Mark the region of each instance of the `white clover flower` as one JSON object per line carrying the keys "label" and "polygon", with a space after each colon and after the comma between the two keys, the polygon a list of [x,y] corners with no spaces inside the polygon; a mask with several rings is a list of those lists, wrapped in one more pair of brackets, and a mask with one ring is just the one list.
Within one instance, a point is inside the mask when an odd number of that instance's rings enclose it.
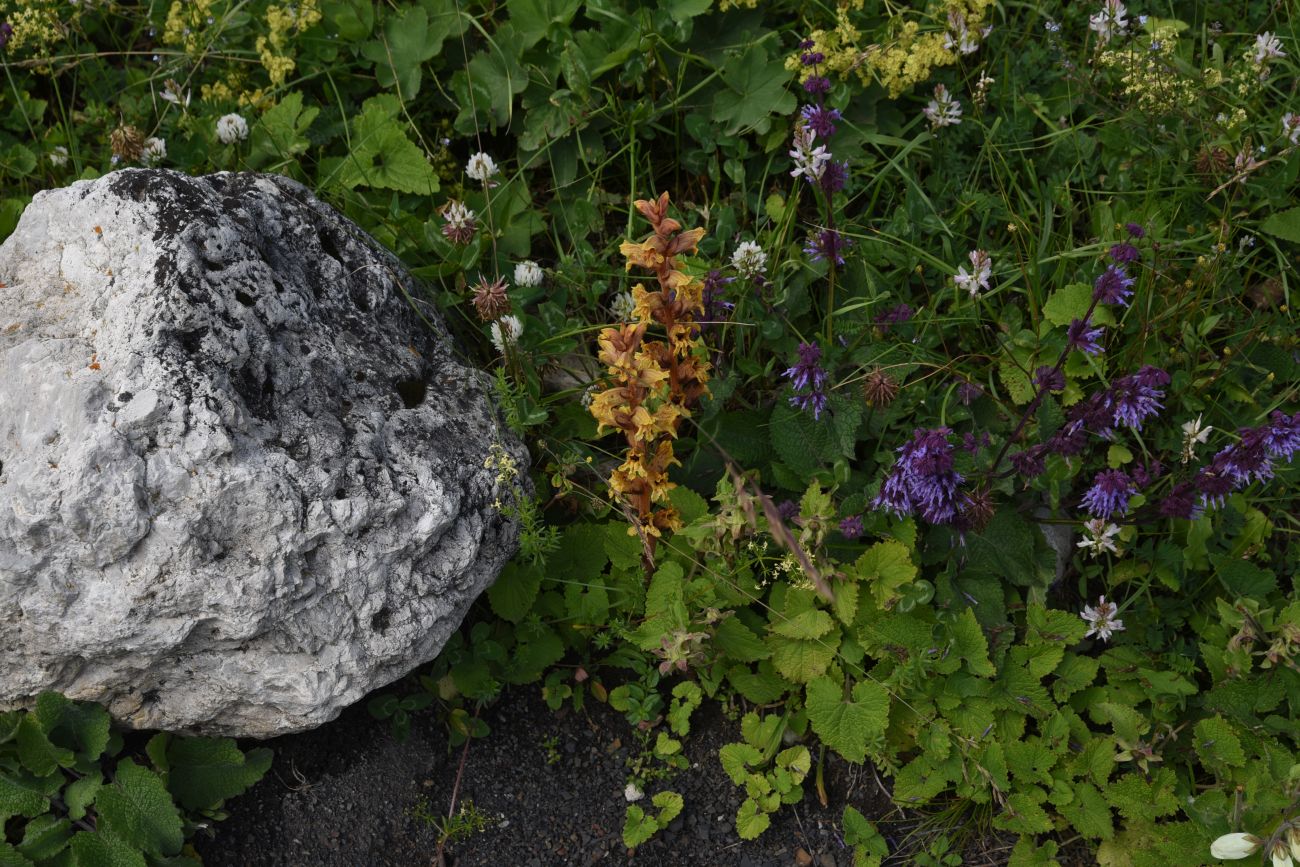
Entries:
{"label": "white clover flower", "polygon": [[535,262],[531,260],[524,260],[516,265],[514,271],[514,281],[516,285],[524,287],[535,287],[541,285],[544,275],[542,268]]}
{"label": "white clover flower", "polygon": [[216,132],[218,140],[224,144],[229,145],[246,139],[249,131],[247,123],[243,117],[238,114],[232,113],[223,116],[216,122]]}
{"label": "white clover flower", "polygon": [[1243,833],[1232,833],[1221,836],[1213,841],[1211,845],[1211,853],[1212,857],[1224,860],[1235,860],[1245,858],[1251,855],[1259,849],[1263,842],[1261,839],[1251,834]]}
{"label": "white clover flower", "polygon": [[1300,145],[1300,116],[1294,113],[1288,112],[1281,118],[1282,135],[1286,137],[1292,145]]}
{"label": "white clover flower", "polygon": [[976,298],[981,290],[987,291],[990,287],[990,283],[992,263],[991,255],[982,250],[972,250],[968,255],[973,270],[968,273],[964,266],[959,268],[957,273],[954,277],[954,281],[957,287],[968,290],[972,298]]}
{"label": "white clover flower", "polygon": [[1280,40],[1272,33],[1267,31],[1256,36],[1254,48],[1254,64],[1262,65],[1269,60],[1287,56],[1282,49]]}
{"label": "white clover flower", "polygon": [[634,319],[634,311],[636,303],[631,292],[620,292],[615,294],[610,303],[610,308],[611,312],[616,319],[621,322],[626,322]]}
{"label": "white clover flower", "polygon": [[1193,459],[1195,446],[1206,442],[1209,435],[1213,430],[1212,426],[1202,426],[1201,421],[1202,416],[1198,415],[1196,419],[1185,423],[1181,426],[1184,436],[1182,448],[1182,463],[1186,464]]}
{"label": "white clover flower", "polygon": [[[507,344],[513,345],[517,341],[523,330],[523,322],[515,315],[506,315],[493,322],[490,327],[490,337],[493,344],[499,353],[505,354]],[[502,328],[504,324],[504,334]]]}
{"label": "white clover flower", "polygon": [[960,102],[951,96],[944,84],[937,84],[934,90],[934,97],[922,111],[934,129],[961,124],[962,108]]}
{"label": "white clover flower", "polygon": [[644,799],[644,793],[634,782],[629,782],[624,791],[625,800],[630,803]]}
{"label": "white clover flower", "polygon": [[140,159],[141,164],[147,166],[156,166],[166,158],[167,153],[165,140],[155,137],[148,137],[143,143]]}
{"label": "white clover flower", "polygon": [[1085,606],[1080,616],[1090,625],[1090,629],[1085,633],[1085,638],[1096,634],[1104,641],[1108,641],[1113,633],[1125,630],[1123,621],[1114,617],[1118,610],[1114,603],[1106,601],[1104,595],[1099,598],[1097,607]]}
{"label": "white clover flower", "polygon": [[487,153],[479,152],[470,157],[467,163],[465,171],[468,176],[486,186],[491,185],[491,178],[499,173],[499,169],[492,158]]}
{"label": "white clover flower", "polygon": [[1091,535],[1077,543],[1077,547],[1087,549],[1092,557],[1096,557],[1103,553],[1120,554],[1114,540],[1121,530],[1118,526],[1107,522],[1103,519],[1098,518],[1089,520],[1084,523],[1085,530]]}
{"label": "white clover flower", "polygon": [[745,241],[738,245],[731,258],[731,264],[742,277],[752,279],[764,273],[766,266],[767,255],[757,243],[752,241]]}
{"label": "white clover flower", "polygon": [[69,157],[69,152],[67,147],[62,145],[56,145],[47,156],[51,165],[56,168],[62,168],[68,163]]}
{"label": "white clover flower", "polygon": [[1089,17],[1089,27],[1099,35],[1100,43],[1105,46],[1117,33],[1122,32],[1127,26],[1126,16],[1127,10],[1121,0],[1105,0],[1102,10]]}

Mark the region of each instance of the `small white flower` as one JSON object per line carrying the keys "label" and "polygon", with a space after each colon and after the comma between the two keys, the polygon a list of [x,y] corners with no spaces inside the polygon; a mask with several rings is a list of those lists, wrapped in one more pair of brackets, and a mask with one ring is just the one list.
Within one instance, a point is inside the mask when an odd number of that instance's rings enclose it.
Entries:
{"label": "small white flower", "polygon": [[963,14],[956,10],[950,10],[948,14],[948,30],[945,35],[944,48],[950,51],[955,49],[964,55],[972,54],[979,49],[979,39],[968,28]]}
{"label": "small white flower", "polygon": [[531,260],[526,260],[516,265],[514,271],[514,281],[516,285],[524,287],[535,287],[541,285],[544,277],[543,271],[537,263]]}
{"label": "small white flower", "polygon": [[1121,0],[1105,0],[1102,10],[1089,17],[1089,28],[1098,33],[1101,44],[1105,45],[1118,33],[1123,31],[1127,26],[1126,14],[1127,10]]}
{"label": "small white flower", "polygon": [[1055,34],[1061,32],[1061,24],[1053,20],[1049,19],[1044,23],[1044,28],[1048,33]]}
{"label": "small white flower", "polygon": [[1186,464],[1193,459],[1195,446],[1207,442],[1208,436],[1213,431],[1213,426],[1202,426],[1201,421],[1202,416],[1198,415],[1197,419],[1186,422],[1181,426],[1184,436],[1182,451],[1182,463]]}
{"label": "small white flower", "polygon": [[149,137],[144,141],[141,153],[140,162],[146,166],[155,166],[162,162],[166,157],[167,153],[165,140],[155,137]]}
{"label": "small white flower", "polygon": [[922,111],[934,129],[954,125],[961,124],[962,108],[961,103],[951,96],[943,83],[935,86],[934,97]]}
{"label": "small white flower", "polygon": [[159,95],[163,100],[178,106],[185,109],[190,103],[191,95],[189,91],[182,92],[179,84],[172,79],[168,79],[165,83],[164,88]]}
{"label": "small white flower", "polygon": [[68,163],[69,157],[69,152],[66,146],[60,145],[56,145],[48,155],[48,159],[51,165],[57,168],[62,168]]}
{"label": "small white flower", "polygon": [[[523,330],[523,322],[515,315],[506,315],[493,322],[490,327],[490,335],[492,343],[499,353],[505,354],[507,344],[513,345],[517,341]],[[502,328],[504,324],[504,335]]]}
{"label": "small white flower", "polygon": [[1294,113],[1288,112],[1281,118],[1282,135],[1286,137],[1292,145],[1300,145],[1300,116]]}
{"label": "small white flower", "polygon": [[972,272],[967,272],[964,266],[959,268],[957,273],[954,277],[954,281],[957,287],[968,290],[972,298],[977,297],[980,290],[987,291],[990,287],[992,260],[990,254],[982,250],[972,250],[968,255],[972,268]]}
{"label": "small white flower", "polygon": [[224,144],[230,145],[246,139],[248,135],[248,125],[244,118],[238,114],[232,113],[223,116],[216,122],[216,132],[218,140]]}
{"label": "small white flower", "polygon": [[1283,841],[1279,840],[1274,844],[1270,855],[1271,867],[1295,867],[1288,847]]}
{"label": "small white flower", "polygon": [[793,148],[788,152],[796,167],[790,173],[793,178],[802,175],[811,183],[819,179],[823,173],[826,163],[830,161],[832,155],[822,146],[813,147],[817,133],[806,124],[799,124],[793,135]]}
{"label": "small white flower", "polygon": [[1255,65],[1261,65],[1271,59],[1288,56],[1282,49],[1280,40],[1272,33],[1267,31],[1256,36],[1254,48],[1254,61]]}
{"label": "small white flower", "polygon": [[615,294],[610,303],[610,308],[611,312],[616,319],[621,322],[626,322],[633,319],[636,303],[631,292],[620,292]]}
{"label": "small white flower", "polygon": [[491,178],[497,174],[499,170],[493,159],[487,153],[479,152],[470,157],[465,170],[466,174],[472,179],[477,181],[486,186],[491,185]]}
{"label": "small white flower", "polygon": [[1092,557],[1096,557],[1105,552],[1115,554],[1120,553],[1113,539],[1120,533],[1120,528],[1099,518],[1086,521],[1084,526],[1090,536],[1078,542],[1077,547],[1087,549]]}
{"label": "small white flower", "polygon": [[629,782],[624,791],[625,800],[630,803],[644,799],[644,793],[635,783]]}
{"label": "small white flower", "polygon": [[1232,833],[1221,836],[1211,843],[1211,853],[1212,857],[1225,860],[1234,860],[1247,857],[1259,849],[1263,841],[1254,835],[1245,833]]}
{"label": "small white flower", "polygon": [[742,277],[751,279],[764,273],[766,266],[767,255],[757,243],[752,241],[745,241],[738,245],[731,258],[731,264]]}
{"label": "small white flower", "polygon": [[1122,620],[1116,619],[1117,607],[1114,603],[1106,602],[1104,595],[1099,598],[1096,608],[1085,605],[1081,616],[1091,627],[1085,634],[1085,638],[1096,634],[1104,641],[1108,641],[1113,633],[1125,630]]}

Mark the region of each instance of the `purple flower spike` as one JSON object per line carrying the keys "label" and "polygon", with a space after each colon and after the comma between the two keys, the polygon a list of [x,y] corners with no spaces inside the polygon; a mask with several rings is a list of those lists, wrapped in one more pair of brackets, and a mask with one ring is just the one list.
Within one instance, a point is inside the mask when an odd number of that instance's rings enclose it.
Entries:
{"label": "purple flower spike", "polygon": [[1160,402],[1164,395],[1161,389],[1171,381],[1169,375],[1163,370],[1147,365],[1132,375],[1115,380],[1110,389],[1104,396],[1113,413],[1112,420],[1115,425],[1123,425],[1135,430],[1140,430],[1144,419],[1156,414],[1164,405]]}
{"label": "purple flower spike", "polygon": [[820,413],[826,409],[827,399],[825,388],[829,374],[820,366],[821,348],[816,343],[801,343],[798,348],[799,362],[784,372],[783,376],[791,380],[796,393],[790,399],[791,404],[805,411],[811,409],[815,419],[819,420]]}
{"label": "purple flower spike", "polygon": [[1104,470],[1096,475],[1093,486],[1083,497],[1082,504],[1092,516],[1108,520],[1113,514],[1123,514],[1127,511],[1129,499],[1137,488],[1127,474],[1119,470]]}
{"label": "purple flower spike", "polygon": [[844,265],[843,251],[851,244],[850,240],[843,237],[836,229],[824,229],[810,236],[807,244],[804,248],[804,252],[814,261],[828,260],[833,261],[838,265]]}
{"label": "purple flower spike", "polygon": [[834,194],[843,190],[846,185],[848,177],[848,162],[832,162],[825,163],[819,182],[821,187],[828,193]]}
{"label": "purple flower spike", "polygon": [[1132,238],[1139,239],[1145,237],[1146,232],[1143,226],[1137,223],[1130,222],[1126,224],[1126,229],[1128,233]]}
{"label": "purple flower spike", "polygon": [[839,528],[841,533],[846,539],[853,540],[862,536],[864,532],[863,518],[859,515],[853,515],[842,520],[839,524]]}
{"label": "purple flower spike", "polygon": [[913,440],[897,449],[900,455],[873,503],[875,507],[885,509],[901,517],[919,512],[924,519],[933,524],[951,523],[969,498],[958,489],[964,478],[954,470],[953,448],[946,437],[952,432],[947,427],[928,430],[919,429],[914,432]]}
{"label": "purple flower spike", "polygon": [[1044,457],[1046,450],[1043,445],[1036,445],[1010,456],[1010,462],[1017,473],[1028,479],[1034,478],[1045,472],[1045,461]]}
{"label": "purple flower spike", "polygon": [[809,77],[804,83],[803,86],[806,92],[814,95],[828,93],[831,87],[831,83],[827,77],[814,75]]}
{"label": "purple flower spike", "polygon": [[1090,320],[1075,318],[1070,324],[1067,331],[1067,340],[1070,348],[1090,355],[1103,354],[1104,349],[1099,342],[1104,333],[1104,328],[1100,326],[1091,329]]}
{"label": "purple flower spike", "polygon": [[881,327],[883,331],[887,333],[891,326],[906,323],[915,315],[915,311],[907,303],[901,303],[879,314],[874,318],[874,322]]}
{"label": "purple flower spike", "polygon": [[841,120],[841,114],[838,110],[819,105],[805,105],[801,110],[801,116],[805,124],[816,132],[818,136],[824,139],[831,137],[836,131],[835,122]]}
{"label": "purple flower spike", "polygon": [[1193,482],[1181,482],[1175,486],[1162,502],[1159,507],[1159,513],[1164,517],[1184,519],[1193,519],[1198,516],[1200,510],[1197,500],[1197,485]]}
{"label": "purple flower spike", "polygon": [[1136,247],[1128,243],[1120,243],[1112,246],[1109,251],[1109,255],[1113,262],[1119,265],[1128,264],[1138,260],[1141,254]]}
{"label": "purple flower spike", "polygon": [[825,55],[821,52],[806,52],[801,55],[801,63],[805,66],[814,66],[825,61]]}
{"label": "purple flower spike", "polygon": [[1127,306],[1130,298],[1133,294],[1131,288],[1135,281],[1125,273],[1121,267],[1115,265],[1107,266],[1106,271],[1095,281],[1093,298],[1100,303]]}
{"label": "purple flower spike", "polygon": [[1066,379],[1064,373],[1058,368],[1051,366],[1041,366],[1036,369],[1034,376],[1034,383],[1040,390],[1054,392],[1064,391],[1066,385]]}
{"label": "purple flower spike", "polygon": [[1271,422],[1264,437],[1264,444],[1272,456],[1281,457],[1289,461],[1300,448],[1300,411],[1289,417],[1280,411],[1276,411],[1270,416]]}

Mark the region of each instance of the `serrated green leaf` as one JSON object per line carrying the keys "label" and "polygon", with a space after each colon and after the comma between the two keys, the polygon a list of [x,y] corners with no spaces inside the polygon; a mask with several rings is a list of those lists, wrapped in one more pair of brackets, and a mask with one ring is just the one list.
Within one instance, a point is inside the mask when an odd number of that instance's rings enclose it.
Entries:
{"label": "serrated green leaf", "polygon": [[818,609],[809,609],[789,617],[775,616],[770,628],[774,633],[788,638],[810,640],[819,639],[835,628],[834,621],[826,611]]}
{"label": "serrated green leaf", "polygon": [[156,773],[125,759],[117,765],[113,784],[102,788],[96,799],[99,828],[150,855],[157,857],[173,855],[179,852],[183,842],[181,817],[170,794]]}
{"label": "serrated green leaf", "polygon": [[35,867],[32,861],[3,840],[0,840],[0,867]]}
{"label": "serrated green leaf", "polygon": [[1210,559],[1224,588],[1237,597],[1249,597],[1261,600],[1277,590],[1277,580],[1274,573],[1243,559],[1221,555],[1211,555]]}
{"label": "serrated green leaf", "polygon": [[487,595],[491,608],[496,615],[513,623],[518,623],[524,619],[531,610],[538,593],[543,576],[540,568],[525,560],[517,559],[505,564],[497,579],[487,590]]}
{"label": "serrated green leaf", "polygon": [[1201,719],[1195,726],[1195,748],[1203,763],[1212,768],[1243,767],[1246,762],[1246,755],[1231,723],[1219,716]]}
{"label": "serrated green leaf", "polygon": [[438,177],[422,150],[408,138],[398,117],[401,107],[392,95],[379,95],[366,100],[360,113],[352,119],[351,152],[345,157],[324,161],[321,166],[326,178],[349,189],[361,186],[427,195],[439,189]]}
{"label": "serrated green leaf", "polygon": [[721,747],[719,751],[719,760],[724,770],[735,785],[743,785],[750,773],[749,768],[759,765],[763,760],[763,755],[756,747],[748,743],[730,743]]}
{"label": "serrated green leaf", "polygon": [[168,765],[167,786],[182,807],[192,810],[215,809],[223,802],[244,792],[262,778],[271,765],[272,752],[265,748],[253,749],[246,754],[229,738],[175,737],[170,740],[167,750]]}
{"label": "serrated green leaf", "polygon": [[753,840],[760,836],[770,825],[770,815],[760,809],[758,803],[752,798],[747,798],[742,804],[737,814],[736,821],[736,828],[738,836],[744,840]]}
{"label": "serrated green leaf", "polygon": [[868,742],[883,735],[888,719],[890,702],[888,692],[874,681],[863,680],[853,686],[850,700],[844,700],[841,686],[827,677],[819,677],[810,681],[806,688],[806,707],[810,724],[821,740],[829,747],[851,762],[859,763],[865,760]]}
{"label": "serrated green leaf", "polygon": [[859,577],[869,588],[878,606],[883,609],[889,609],[901,596],[900,589],[916,579],[917,567],[912,563],[909,549],[900,542],[890,540],[876,543],[859,557],[853,568]]}
{"label": "serrated green leaf", "polygon": [[1259,226],[1260,231],[1300,245],[1300,207],[1294,207],[1283,211],[1274,213],[1268,216]]}
{"label": "serrated green leaf", "polygon": [[1131,772],[1110,783],[1103,791],[1104,798],[1126,818],[1138,821],[1151,821],[1178,811],[1178,800],[1175,793],[1176,779],[1171,770],[1163,768],[1155,771],[1149,781],[1138,772]]}
{"label": "serrated green leaf", "polygon": [[[1083,283],[1074,283],[1055,290],[1043,307],[1043,315],[1057,327],[1067,327],[1076,318],[1081,319],[1087,312],[1092,300],[1093,287]],[[1094,324],[1113,324],[1113,318],[1105,307],[1099,307],[1093,311],[1092,320]]]}
{"label": "serrated green leaf", "polygon": [[247,162],[249,168],[258,169],[282,166],[306,152],[311,144],[306,134],[321,109],[315,107],[303,108],[303,97],[301,91],[291,91],[282,97],[278,103],[264,112],[250,132]]}
{"label": "serrated green leaf", "polygon": [[622,832],[623,843],[628,849],[633,849],[650,840],[659,829],[658,825],[652,817],[648,816],[642,808],[635,804],[629,804],[626,809],[624,826]]}
{"label": "serrated green leaf", "polygon": [[95,833],[79,832],[73,837],[70,847],[72,855],[72,867],[146,867],[145,858],[138,848],[134,847],[111,833]]}
{"label": "serrated green leaf", "polygon": [[49,800],[43,792],[41,781],[0,769],[0,825],[14,816],[34,817],[49,810]]}
{"label": "serrated green leaf", "polygon": [[18,851],[27,858],[37,862],[52,858],[68,847],[72,836],[72,824],[68,819],[45,813],[30,820],[24,828],[22,842],[17,845]]}
{"label": "serrated green leaf", "polygon": [[362,46],[361,54],[373,64],[377,81],[382,89],[396,86],[402,100],[411,100],[419,93],[422,75],[422,64],[437,55],[443,40],[448,34],[446,29],[436,26],[431,30],[427,11],[420,5],[410,5],[389,13],[379,37]]}
{"label": "serrated green leaf", "polygon": [[1032,603],[1026,613],[1027,631],[1026,640],[1028,644],[1069,645],[1082,640],[1087,630],[1087,623],[1075,613],[1053,609],[1048,609],[1038,603]]}
{"label": "serrated green leaf", "polygon": [[721,622],[716,629],[713,638],[714,646],[731,659],[741,662],[751,662],[767,658],[771,655],[771,651],[755,633],[736,617],[729,617]]}
{"label": "serrated green leaf", "polygon": [[805,683],[823,673],[834,658],[840,640],[837,632],[825,638],[814,641],[792,639],[777,635],[768,635],[767,642],[773,653],[771,660],[773,665],[778,672],[789,680],[797,684]]}
{"label": "serrated green leaf", "polygon": [[794,111],[798,101],[788,88],[793,74],[780,63],[769,60],[765,46],[753,43],[744,53],[730,59],[722,70],[721,79],[724,86],[717,91],[712,108],[713,119],[730,135],[751,129],[761,135],[767,132],[771,125],[771,114],[786,115]]}
{"label": "serrated green leaf", "polygon": [[659,810],[656,820],[660,828],[665,827],[680,814],[684,806],[684,800],[680,794],[670,791],[665,791],[655,794],[652,798],[652,802]]}
{"label": "serrated green leaf", "polygon": [[74,821],[78,821],[84,818],[89,808],[103,784],[103,776],[101,771],[97,768],[68,785],[64,793],[64,799],[68,812],[68,817]]}
{"label": "serrated green leaf", "polygon": [[790,689],[790,684],[773,667],[769,660],[762,660],[753,671],[748,666],[738,665],[730,667],[727,672],[727,679],[740,694],[749,701],[760,705],[775,702]]}
{"label": "serrated green leaf", "polygon": [[966,661],[968,669],[971,673],[979,677],[991,677],[996,673],[988,655],[988,642],[972,608],[965,608],[957,618],[948,625],[953,644],[951,653],[957,657]]}
{"label": "serrated green leaf", "polygon": [[1074,799],[1068,804],[1060,808],[1060,812],[1070,823],[1075,832],[1092,839],[1112,839],[1114,830],[1111,812],[1109,806],[1096,787],[1087,782],[1076,783],[1074,789]]}
{"label": "serrated green leaf", "polygon": [[1051,820],[1041,805],[1044,793],[1036,787],[1031,787],[1029,791],[1016,791],[1007,796],[1003,812],[993,818],[993,827],[1022,834],[1035,834],[1046,833],[1053,829]]}
{"label": "serrated green leaf", "polygon": [[34,715],[28,714],[20,720],[15,733],[19,759],[26,768],[38,777],[51,776],[58,768],[73,765],[75,758],[73,751],[55,746],[50,741]]}
{"label": "serrated green leaf", "polygon": [[1052,686],[1052,692],[1055,699],[1060,702],[1077,692],[1091,685],[1095,680],[1099,667],[1099,662],[1095,658],[1083,656],[1073,653],[1066,653],[1055,671],[1056,678]]}

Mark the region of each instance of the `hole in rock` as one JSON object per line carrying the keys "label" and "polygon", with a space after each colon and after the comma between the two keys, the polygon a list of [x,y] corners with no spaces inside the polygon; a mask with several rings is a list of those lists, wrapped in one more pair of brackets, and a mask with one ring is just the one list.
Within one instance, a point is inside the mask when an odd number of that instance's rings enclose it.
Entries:
{"label": "hole in rock", "polygon": [[254,306],[255,302],[251,296],[241,290],[236,290],[235,297],[238,302],[244,306],[249,307]]}
{"label": "hole in rock", "polygon": [[209,330],[205,327],[190,331],[180,332],[177,336],[177,340],[185,351],[189,353],[197,353],[201,348],[203,339],[207,334]]}
{"label": "hole in rock", "polygon": [[390,614],[387,607],[383,607],[371,617],[371,626],[373,630],[381,633],[385,633],[390,623]]}
{"label": "hole in rock", "polygon": [[424,402],[427,391],[427,385],[422,378],[411,378],[397,381],[395,387],[406,409],[413,409],[419,406]]}

